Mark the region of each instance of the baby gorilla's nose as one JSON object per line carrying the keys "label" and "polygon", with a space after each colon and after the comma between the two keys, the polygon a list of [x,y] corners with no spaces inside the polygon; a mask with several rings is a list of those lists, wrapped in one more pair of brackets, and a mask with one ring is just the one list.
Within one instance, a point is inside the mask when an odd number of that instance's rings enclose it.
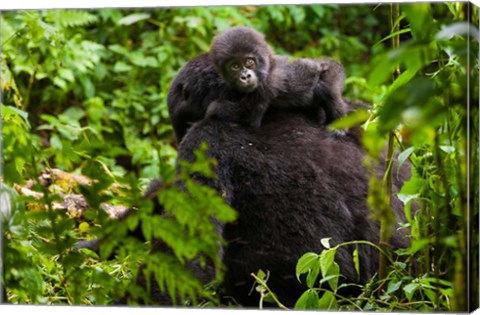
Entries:
{"label": "baby gorilla's nose", "polygon": [[242,74],[240,78],[242,81],[247,81],[251,78],[251,74],[249,73],[244,73],[246,74]]}

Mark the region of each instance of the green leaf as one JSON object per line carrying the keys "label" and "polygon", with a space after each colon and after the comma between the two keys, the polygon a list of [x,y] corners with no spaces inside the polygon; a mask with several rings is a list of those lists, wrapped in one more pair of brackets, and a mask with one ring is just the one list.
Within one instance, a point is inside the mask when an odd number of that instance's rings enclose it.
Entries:
{"label": "green leaf", "polygon": [[97,260],[101,259],[100,258],[97,253],[87,248],[83,248],[78,251],[88,256]]}
{"label": "green leaf", "polygon": [[403,292],[404,290],[406,297],[410,302],[416,290],[418,289],[419,285],[418,283],[413,283],[413,282],[403,287]]}
{"label": "green leaf", "polygon": [[318,295],[316,291],[310,290],[312,291],[308,291],[307,300],[306,299],[305,309],[317,309],[319,306],[319,300]]}
{"label": "green leaf", "polygon": [[357,280],[360,280],[360,263],[358,251],[358,247],[356,247],[353,252],[352,255],[352,257],[354,264],[355,269],[357,273]]}
{"label": "green leaf", "polygon": [[472,38],[479,39],[479,34],[478,29],[470,23],[463,21],[459,22],[456,22],[449,25],[445,26],[436,34],[435,39],[442,39],[451,40],[455,36],[460,36],[465,37],[469,36]]}
{"label": "green leaf", "polygon": [[115,72],[120,72],[118,73],[125,72],[129,72],[133,70],[133,67],[126,63],[122,61],[117,61],[119,62],[116,62],[113,68],[114,73]]}
{"label": "green leaf", "polygon": [[324,250],[321,252],[319,260],[320,260],[320,267],[322,275],[323,276],[327,276],[329,270],[332,265],[333,265],[336,252],[336,248],[332,249],[326,250]]}
{"label": "green leaf", "polygon": [[199,38],[199,37],[194,36],[190,38],[191,41],[196,44],[199,49],[200,47],[200,50],[206,52],[210,50],[210,46],[208,42],[206,42],[203,38]]}
{"label": "green leaf", "polygon": [[121,25],[131,25],[140,21],[142,21],[150,18],[152,16],[149,14],[143,13],[139,13],[137,14],[132,14],[124,17],[118,21],[118,24]]}
{"label": "green leaf", "polygon": [[310,7],[314,12],[320,19],[323,18],[326,12],[326,9],[324,5],[311,5]]}
{"label": "green leaf", "polygon": [[411,179],[406,182],[405,182],[400,191],[397,195],[400,200],[404,204],[406,204],[411,200],[419,196],[420,192],[422,188],[426,183],[425,180],[414,175]]}
{"label": "green leaf", "polygon": [[440,149],[446,153],[449,154],[454,153],[456,149],[455,148],[454,146],[448,146],[442,145],[444,146],[440,146]]}
{"label": "green leaf", "polygon": [[318,307],[318,303],[319,301],[317,292],[315,290],[309,289],[303,293],[297,301],[294,307],[294,309],[298,310],[307,309],[317,309]]}
{"label": "green leaf", "polygon": [[330,128],[335,129],[344,129],[349,128],[354,126],[358,126],[367,121],[370,116],[370,114],[368,110],[362,108],[346,115],[336,120],[329,125]]}
{"label": "green leaf", "polygon": [[338,306],[337,301],[333,293],[329,291],[325,291],[327,292],[324,292],[318,303],[318,308],[320,309],[333,310],[338,309]]}
{"label": "green leaf", "polygon": [[314,253],[310,252],[305,254],[298,260],[296,267],[296,275],[299,282],[300,280],[300,275],[309,272],[312,268],[316,267],[319,260],[319,255],[318,255]]}
{"label": "green leaf", "polygon": [[[392,130],[398,126],[402,122],[417,126],[424,124],[424,119],[427,119],[426,115],[419,116],[420,114],[425,112],[426,108],[424,107],[435,107],[438,105],[432,103],[431,95],[435,95],[436,91],[435,83],[431,80],[423,77],[422,78],[418,78],[399,88],[387,97],[385,104],[379,111],[381,126],[381,130],[386,131]],[[419,109],[414,116],[406,116],[406,109]]]}
{"label": "green leaf", "polygon": [[391,281],[393,282],[389,282],[387,289],[387,293],[390,294],[396,291],[401,287],[402,281],[395,282]]}
{"label": "green leaf", "polygon": [[315,260],[314,264],[309,271],[307,275],[306,280],[307,285],[309,288],[313,288],[315,286],[315,282],[319,274],[320,270],[320,263],[318,259],[316,260]]}
{"label": "green leaf", "polygon": [[152,234],[152,221],[147,219],[143,220],[142,221],[141,227],[142,229],[142,233],[146,240],[149,241],[151,240]]}
{"label": "green leaf", "polygon": [[46,10],[46,20],[57,25],[65,27],[76,27],[83,26],[94,23],[98,20],[98,17],[95,15],[83,10]]}
{"label": "green leaf", "polygon": [[328,281],[330,288],[335,292],[337,291],[338,287],[338,283],[340,275],[340,270],[339,266],[335,261],[332,266],[330,268],[328,274],[334,276],[334,277],[329,280]]}
{"label": "green leaf", "polygon": [[409,4],[402,5],[402,10],[404,11],[407,18],[410,23],[411,28],[413,36],[416,40],[430,40],[436,32],[436,25],[431,11],[431,7],[430,3],[415,3]]}
{"label": "green leaf", "polygon": [[400,169],[403,164],[413,152],[414,151],[414,147],[410,147],[401,152],[398,156],[397,161],[397,173],[401,172],[400,171]]}
{"label": "green leaf", "polygon": [[256,275],[259,279],[265,280],[265,279],[267,275],[262,269],[259,269]]}

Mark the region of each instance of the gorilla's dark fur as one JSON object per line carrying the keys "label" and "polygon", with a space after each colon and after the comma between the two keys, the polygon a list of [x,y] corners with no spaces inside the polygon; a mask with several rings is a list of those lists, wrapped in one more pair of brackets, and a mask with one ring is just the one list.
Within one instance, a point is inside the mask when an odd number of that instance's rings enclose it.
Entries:
{"label": "gorilla's dark fur", "polygon": [[[332,244],[353,240],[368,240],[378,244],[379,226],[369,218],[369,211],[366,201],[368,189],[368,175],[362,164],[364,153],[353,130],[340,140],[320,126],[307,119],[304,113],[287,112],[274,105],[270,106],[260,128],[252,128],[209,117],[201,120],[210,100],[215,97],[216,90],[211,88],[221,84],[218,77],[213,74],[207,56],[203,55],[186,64],[171,85],[168,103],[174,127],[179,139],[179,159],[194,161],[193,151],[203,140],[209,144],[209,155],[218,160],[218,180],[214,185],[217,190],[225,193],[227,202],[238,211],[239,217],[236,222],[222,227],[223,236],[229,242],[222,257],[227,269],[224,283],[227,293],[244,305],[257,305],[259,296],[255,291],[249,296],[254,279],[249,274],[260,269],[269,270],[271,275],[268,284],[284,304],[292,306],[306,287],[295,279],[295,265],[299,257],[307,251],[319,252],[323,249],[319,239],[331,237]],[[358,281],[351,255],[353,248],[342,247],[338,250],[336,259],[347,282],[365,283],[376,272],[378,265],[378,252],[369,246],[359,246],[361,273]],[[404,236],[404,231],[397,231],[389,242],[394,248],[405,247],[408,243]],[[403,207],[397,197],[392,195],[392,205],[399,222],[404,222]],[[404,166],[399,178],[395,176],[393,193],[397,193],[409,173],[408,167]],[[195,117],[188,131],[184,120],[178,117]]]}

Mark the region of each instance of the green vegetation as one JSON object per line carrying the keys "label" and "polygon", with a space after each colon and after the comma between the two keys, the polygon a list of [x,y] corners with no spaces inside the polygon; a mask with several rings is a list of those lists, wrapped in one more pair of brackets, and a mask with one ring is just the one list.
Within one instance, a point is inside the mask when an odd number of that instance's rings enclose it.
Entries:
{"label": "green vegetation", "polygon": [[[397,151],[400,163],[410,161],[413,175],[398,195],[404,203],[411,235],[411,247],[396,252],[403,262],[392,259],[392,250],[384,243],[375,246],[384,256],[378,275],[361,288],[360,297],[342,297],[337,292],[342,271],[334,261],[337,246],[331,248],[325,238],[326,251],[306,254],[298,262],[296,276],[307,274],[307,289],[294,308],[358,310],[465,310],[478,304],[478,135],[479,56],[478,33],[478,10],[467,3],[450,2],[436,4],[264,6],[119,10],[54,10],[2,12],[0,23],[3,159],[2,207],[6,210],[5,195],[13,196],[12,213],[4,222],[4,280],[7,300],[13,303],[70,304],[107,304],[128,292],[130,304],[147,293],[130,282],[136,278],[139,264],[174,296],[179,293],[178,305],[217,306],[221,277],[204,289],[185,267],[185,261],[195,257],[213,260],[218,271],[224,268],[215,256],[222,241],[207,217],[211,216],[228,223],[237,216],[211,188],[197,184],[187,175],[196,171],[214,179],[214,161],[205,158],[205,147],[199,148],[196,164],[184,164],[180,175],[175,172],[176,146],[165,101],[170,82],[184,62],[208,50],[211,38],[219,31],[238,24],[254,27],[265,34],[276,53],[302,57],[329,56],[344,63],[347,75],[345,91],[347,98],[373,103],[372,110],[362,111],[336,122],[336,127],[352,126],[361,120],[365,129],[364,145],[369,155],[364,164],[370,169],[378,160],[382,149],[387,146],[389,159]],[[381,240],[387,240],[391,223],[388,198],[391,181],[398,171],[389,166],[382,178],[372,174],[368,199],[373,215],[382,224]],[[162,217],[152,214],[152,201],[140,197],[152,178],[161,178],[165,184],[158,195],[170,216]],[[149,246],[126,234],[141,224],[145,239],[160,238],[173,248],[173,252],[149,255]],[[116,237],[98,254],[89,250],[71,251],[77,241],[101,236],[105,232]],[[283,307],[268,287],[269,272],[265,270],[254,275],[263,298],[258,303],[271,302]],[[139,209],[120,226],[113,224],[104,208],[115,209],[132,205]],[[65,204],[66,196],[83,199],[84,206]],[[410,210],[412,202],[418,203],[420,210],[414,218]],[[182,191],[174,183],[180,179],[186,184]],[[354,252],[354,264],[362,264]],[[412,272],[411,264],[417,264],[417,273]],[[467,275],[467,262],[473,274]],[[100,259],[115,256],[113,260]]]}

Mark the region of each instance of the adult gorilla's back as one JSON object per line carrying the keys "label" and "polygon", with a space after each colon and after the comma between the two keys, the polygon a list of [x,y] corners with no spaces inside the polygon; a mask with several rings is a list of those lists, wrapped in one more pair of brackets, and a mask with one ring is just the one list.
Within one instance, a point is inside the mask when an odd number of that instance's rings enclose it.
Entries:
{"label": "adult gorilla's back", "polygon": [[[257,305],[259,296],[255,293],[249,296],[253,282],[250,273],[255,273],[258,269],[269,270],[271,275],[268,284],[284,304],[292,306],[306,288],[295,279],[295,265],[300,255],[310,251],[319,253],[323,249],[320,240],[331,236],[331,244],[354,240],[367,240],[378,243],[379,226],[370,220],[366,200],[368,189],[368,177],[361,163],[365,152],[354,142],[340,141],[321,128],[315,126],[299,115],[270,112],[260,129],[248,128],[212,119],[207,119],[193,125],[179,145],[179,159],[194,160],[193,152],[203,140],[209,144],[209,155],[218,160],[218,179],[214,187],[225,196],[228,203],[239,212],[239,218],[235,223],[224,226],[223,235],[229,244],[224,251],[223,261],[227,269],[224,282],[227,293],[244,305]],[[365,283],[378,269],[378,253],[371,246],[359,246],[360,268],[360,283]],[[347,282],[358,282],[351,254],[353,248],[342,247],[337,252],[336,259]],[[393,247],[403,247],[407,244],[398,231],[391,240]],[[394,200],[394,206],[401,219],[402,208],[399,200]]]}
{"label": "adult gorilla's back", "polygon": [[[349,133],[342,139],[337,138],[320,126],[311,122],[300,112],[283,112],[271,106],[260,128],[246,127],[211,118],[203,118],[208,105],[218,94],[225,84],[215,71],[206,55],[200,55],[185,65],[172,83],[169,93],[168,104],[173,126],[179,141],[179,159],[194,161],[194,150],[204,141],[208,143],[210,156],[218,160],[217,181],[204,181],[215,188],[239,214],[237,222],[220,227],[221,232],[229,245],[223,250],[223,261],[227,269],[224,282],[227,293],[243,305],[258,305],[258,294],[254,291],[249,295],[254,281],[250,274],[260,269],[271,271],[268,284],[284,304],[292,306],[306,287],[295,279],[295,268],[297,260],[306,252],[320,252],[323,248],[319,240],[330,237],[332,245],[351,240],[367,240],[378,243],[379,226],[370,219],[367,205],[368,175],[362,164],[364,152],[355,134]],[[353,247],[342,247],[337,252],[336,259],[347,282],[365,283],[376,272],[378,264],[378,253],[370,246],[359,246],[360,274],[358,279],[352,260]],[[389,242],[396,248],[408,246],[402,232],[398,230]],[[392,198],[392,205],[399,221],[404,221],[403,208],[395,194]],[[398,192],[401,181],[410,173],[404,164],[400,178],[394,177],[393,193]]]}

